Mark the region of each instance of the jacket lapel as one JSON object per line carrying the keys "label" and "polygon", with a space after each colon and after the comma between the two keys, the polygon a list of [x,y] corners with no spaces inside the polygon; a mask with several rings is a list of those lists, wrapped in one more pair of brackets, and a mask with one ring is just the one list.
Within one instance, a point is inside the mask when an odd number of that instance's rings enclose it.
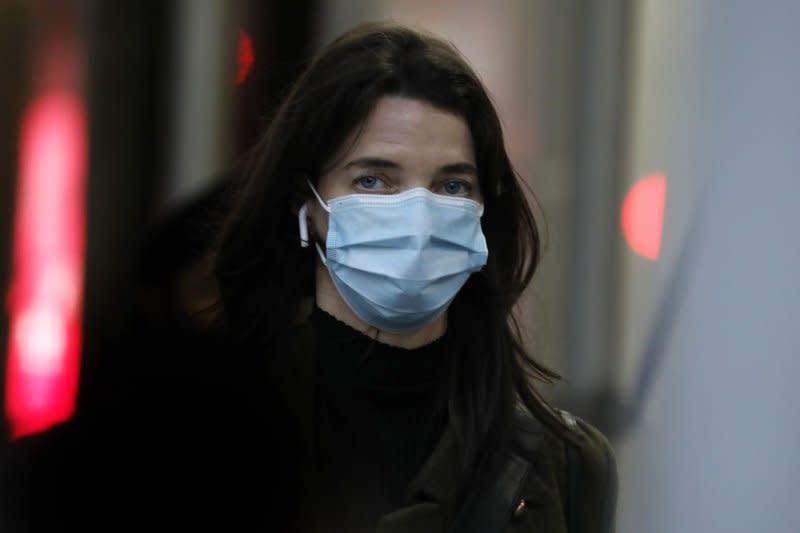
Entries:
{"label": "jacket lapel", "polygon": [[[519,504],[521,498],[535,498],[541,490],[546,489],[547,481],[542,478],[543,472],[537,472],[536,467],[541,465],[532,463],[530,457],[537,457],[543,438],[542,426],[539,421],[519,411],[516,418],[518,446],[507,451],[495,478],[461,507],[450,530],[461,533],[504,531]],[[392,533],[434,531],[442,531],[443,507],[450,500],[450,491],[458,482],[458,467],[454,436],[449,425],[431,454],[411,484],[409,492],[410,505],[383,516],[378,523],[376,533]],[[516,448],[523,450],[523,454],[518,453]]]}
{"label": "jacket lapel", "polygon": [[382,516],[376,526],[376,533],[417,533],[442,531],[444,515],[443,508],[449,498],[449,490],[457,482],[458,468],[455,441],[451,428],[447,425],[433,451],[409,486],[408,499],[410,503],[406,506]]}

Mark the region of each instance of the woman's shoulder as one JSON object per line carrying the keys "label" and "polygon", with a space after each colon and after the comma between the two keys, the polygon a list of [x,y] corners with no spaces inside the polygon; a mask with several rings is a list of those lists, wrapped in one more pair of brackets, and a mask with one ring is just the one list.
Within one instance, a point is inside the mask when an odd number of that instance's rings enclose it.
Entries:
{"label": "woman's shoulder", "polygon": [[555,413],[562,423],[560,428],[556,429],[544,423],[537,417],[524,408],[518,408],[516,414],[517,441],[523,454],[538,454],[545,453],[549,455],[557,454],[566,456],[568,449],[572,448],[576,450],[587,467],[600,472],[607,471],[615,466],[615,458],[612,446],[606,436],[592,424],[565,410],[559,409],[554,409]]}
{"label": "woman's shoulder", "polygon": [[556,429],[542,423],[527,411],[519,411],[518,416],[518,432],[519,454],[530,464],[530,470],[520,498],[527,506],[562,510],[549,518],[556,520],[566,519],[569,532],[606,532],[612,530],[617,493],[617,469],[614,451],[606,436],[592,424],[566,411],[555,410],[563,422],[563,427]]}
{"label": "woman's shoulder", "polygon": [[588,422],[564,410],[557,410],[569,431],[568,438],[562,438],[565,454],[569,457],[571,448],[575,450],[585,476],[591,475],[596,478],[600,485],[607,484],[616,472],[616,461],[613,449],[607,437],[598,429]]}
{"label": "woman's shoulder", "polygon": [[567,497],[575,509],[572,513],[578,522],[587,522],[577,529],[581,531],[612,531],[618,487],[617,465],[614,451],[605,435],[590,423],[565,411],[559,411],[574,438],[573,442],[565,443],[567,486]]}

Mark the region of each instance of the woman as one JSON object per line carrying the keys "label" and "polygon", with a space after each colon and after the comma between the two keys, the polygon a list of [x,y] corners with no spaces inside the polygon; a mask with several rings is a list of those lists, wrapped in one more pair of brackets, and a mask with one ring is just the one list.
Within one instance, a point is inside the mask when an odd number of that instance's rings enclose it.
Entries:
{"label": "woman", "polygon": [[219,243],[216,271],[227,323],[256,360],[265,360],[288,417],[303,494],[295,528],[305,531],[608,531],[613,518],[617,482],[613,457],[605,437],[590,426],[550,407],[532,386],[532,381],[552,382],[558,375],[525,354],[512,310],[534,273],[540,253],[537,227],[507,155],[497,114],[478,78],[452,46],[437,38],[392,24],[366,24],[349,31],[321,51],[291,89],[259,143]]}

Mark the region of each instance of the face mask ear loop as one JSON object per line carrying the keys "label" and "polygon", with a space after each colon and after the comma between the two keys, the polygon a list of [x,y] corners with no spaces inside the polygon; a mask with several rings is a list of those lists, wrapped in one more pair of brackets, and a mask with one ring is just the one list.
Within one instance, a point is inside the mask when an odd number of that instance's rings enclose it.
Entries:
{"label": "face mask ear loop", "polygon": [[326,212],[330,213],[330,209],[327,204],[320,196],[312,184],[308,179],[307,182],[311,190],[317,199],[319,203]]}
{"label": "face mask ear loop", "polygon": [[[298,214],[301,244],[301,247],[309,247],[309,238],[307,222],[307,215],[308,207],[307,203],[304,203]],[[308,185],[322,207],[326,212],[330,213],[330,209],[319,195],[311,182],[307,180]],[[323,264],[327,264],[325,256],[318,242],[315,239],[314,244],[317,250],[319,256]]]}
{"label": "face mask ear loop", "polygon": [[324,265],[327,265],[326,259],[322,250],[318,242],[314,241],[314,244],[317,250],[319,256],[321,260]]}
{"label": "face mask ear loop", "polygon": [[[308,206],[306,202],[300,209],[298,213],[298,219],[300,238],[300,243],[301,247],[305,248],[309,246],[309,237],[307,219]],[[319,245],[315,240],[314,244],[323,263],[326,264],[326,259]]]}

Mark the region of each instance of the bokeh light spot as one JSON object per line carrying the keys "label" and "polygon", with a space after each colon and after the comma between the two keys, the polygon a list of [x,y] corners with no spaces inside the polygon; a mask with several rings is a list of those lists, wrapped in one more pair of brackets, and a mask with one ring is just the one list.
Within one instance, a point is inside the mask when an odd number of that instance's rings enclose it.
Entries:
{"label": "bokeh light spot", "polygon": [[627,243],[634,252],[643,257],[653,261],[657,260],[660,254],[663,228],[663,223],[666,194],[666,175],[662,173],[654,173],[641,178],[628,190],[623,203],[621,214],[622,231]]}
{"label": "bokeh light spot", "polygon": [[238,71],[236,81],[236,85],[240,85],[244,83],[251,72],[255,59],[253,48],[252,39],[247,31],[240,30],[239,34],[238,51]]}

